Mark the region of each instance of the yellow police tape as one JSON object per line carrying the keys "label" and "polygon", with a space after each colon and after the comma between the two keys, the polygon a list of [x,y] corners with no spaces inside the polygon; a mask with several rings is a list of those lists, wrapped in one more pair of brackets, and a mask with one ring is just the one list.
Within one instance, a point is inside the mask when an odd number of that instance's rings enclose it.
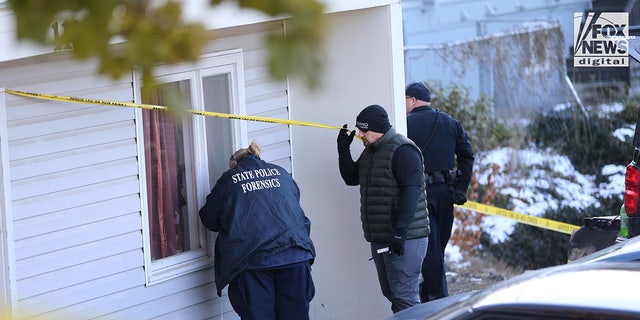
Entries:
{"label": "yellow police tape", "polygon": [[[579,228],[578,226],[537,217],[515,212],[508,210],[490,206],[475,202],[467,201],[465,204],[459,207],[486,214],[499,216],[515,220],[522,223],[564,233],[570,234]],[[83,98],[19,91],[4,89],[8,93],[21,96],[41,99],[88,104],[93,104],[124,107],[149,109],[152,110],[167,110],[167,107],[158,105],[144,104],[87,98]],[[254,116],[235,115],[215,112],[196,110],[186,110],[195,115],[209,116],[232,119],[264,122],[282,124],[334,129],[342,129],[342,127],[295,120]]]}
{"label": "yellow police tape", "polygon": [[[156,105],[114,101],[108,100],[103,100],[88,98],[82,98],[47,94],[39,93],[35,93],[5,89],[6,92],[16,95],[41,99],[68,102],[73,102],[87,104],[95,104],[113,106],[148,109],[153,110],[167,110],[168,107]],[[254,116],[236,115],[223,113],[189,109],[188,112],[196,115],[209,116],[231,119],[255,121],[272,123],[293,125],[313,127],[332,129],[342,129],[342,127],[295,120]]]}
{"label": "yellow police tape", "polygon": [[576,230],[581,227],[574,225],[543,218],[537,217],[508,210],[470,201],[467,201],[465,204],[457,207],[467,209],[486,214],[503,217],[515,220],[521,223],[568,234],[572,234]]}

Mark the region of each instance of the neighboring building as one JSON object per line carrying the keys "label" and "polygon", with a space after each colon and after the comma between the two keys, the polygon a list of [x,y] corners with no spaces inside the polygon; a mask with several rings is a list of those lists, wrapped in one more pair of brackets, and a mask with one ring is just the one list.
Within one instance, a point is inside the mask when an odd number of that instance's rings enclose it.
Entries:
{"label": "neighboring building", "polygon": [[[220,173],[226,170],[230,153],[254,140],[263,145],[263,158],[291,170],[301,190],[302,205],[310,219],[318,256],[312,269],[317,291],[311,307],[312,319],[381,319],[391,314],[389,302],[381,295],[374,266],[360,227],[358,189],[344,185],[338,171],[335,130],[194,116],[183,121],[182,131],[140,109],[39,100],[9,94],[5,89],[78,97],[141,103],[139,74],[135,72],[116,81],[95,75],[96,61],[79,62],[70,58],[70,54],[14,41],[13,18],[6,3],[0,2],[0,213],[0,309],[11,315],[34,319],[237,319],[224,292],[222,299],[216,295],[212,266],[213,234],[203,231],[196,213]],[[402,9],[399,0],[326,0],[329,22],[324,47],[326,57],[321,89],[310,92],[301,80],[276,81],[267,74],[266,49],[262,40],[267,31],[286,34],[287,19],[270,19],[227,5],[216,10],[206,9],[208,1],[189,1],[188,13],[205,21],[218,38],[209,44],[198,62],[159,67],[156,71],[163,89],[176,88],[188,94],[189,108],[307,121],[353,128],[357,112],[371,103],[385,106],[399,132],[405,131]],[[178,150],[168,164],[156,163],[150,155],[155,143],[149,133],[154,129],[170,138],[156,143]],[[158,180],[157,169],[172,173],[166,181]],[[363,148],[354,143],[354,156]]]}
{"label": "neighboring building", "polygon": [[405,81],[441,81],[445,84],[454,83],[468,87],[473,98],[477,98],[482,92],[493,99],[495,115],[503,117],[517,117],[529,114],[529,110],[538,110],[552,107],[557,104],[575,101],[566,78],[565,59],[570,57],[573,38],[573,13],[591,9],[591,0],[539,0],[520,2],[505,0],[474,1],[470,0],[404,0],[403,5],[403,16],[405,51]]}

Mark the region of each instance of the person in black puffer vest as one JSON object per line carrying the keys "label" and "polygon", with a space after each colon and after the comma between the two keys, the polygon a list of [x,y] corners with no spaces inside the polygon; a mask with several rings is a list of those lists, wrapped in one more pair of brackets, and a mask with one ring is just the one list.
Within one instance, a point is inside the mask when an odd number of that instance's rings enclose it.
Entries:
{"label": "person in black puffer vest", "polygon": [[230,159],[230,169],[223,173],[206,199],[206,204],[198,211],[201,221],[207,229],[218,232],[215,245],[214,270],[218,296],[225,286],[229,285],[228,296],[233,308],[243,320],[264,319],[309,319],[309,304],[315,293],[314,283],[311,277],[311,265],[315,257],[315,250],[310,235],[310,223],[299,203],[300,197],[299,188],[289,173],[283,167],[260,160],[261,147],[253,141],[249,148],[237,150]]}
{"label": "person in black puffer vest", "polygon": [[[394,313],[420,303],[418,285],[421,267],[427,248],[429,225],[424,180],[422,155],[414,143],[391,127],[386,110],[378,105],[370,105],[360,112],[356,119],[359,137],[364,141],[365,149],[356,162],[352,160],[350,147],[356,131],[348,132],[346,123],[337,138],[340,173],[346,184],[351,186],[360,185],[360,214],[365,240],[370,242],[371,252],[375,264],[382,293],[391,303],[391,308]],[[386,252],[378,252],[385,248],[390,250]]]}
{"label": "person in black puffer vest", "polygon": [[428,196],[430,225],[431,231],[427,253],[423,264],[422,275],[424,280],[420,289],[421,302],[425,302],[434,300],[448,296],[444,260],[445,249],[450,238],[454,219],[453,204],[462,205],[467,201],[466,194],[472,174],[474,159],[474,155],[471,143],[467,134],[460,123],[445,112],[430,107],[431,96],[429,91],[424,84],[417,82],[409,84],[406,88],[406,104],[408,137],[421,149],[424,158],[426,186]]}

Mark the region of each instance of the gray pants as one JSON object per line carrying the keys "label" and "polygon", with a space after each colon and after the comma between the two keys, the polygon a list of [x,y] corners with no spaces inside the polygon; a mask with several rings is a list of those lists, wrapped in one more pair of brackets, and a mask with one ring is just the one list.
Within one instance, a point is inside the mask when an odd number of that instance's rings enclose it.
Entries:
{"label": "gray pants", "polygon": [[419,291],[419,278],[423,260],[426,254],[428,241],[427,237],[405,241],[404,255],[400,256],[386,252],[378,255],[377,250],[381,248],[388,247],[388,243],[371,243],[371,252],[376,268],[381,289],[383,294],[392,304],[391,308],[394,313],[410,307],[416,305],[420,304]]}

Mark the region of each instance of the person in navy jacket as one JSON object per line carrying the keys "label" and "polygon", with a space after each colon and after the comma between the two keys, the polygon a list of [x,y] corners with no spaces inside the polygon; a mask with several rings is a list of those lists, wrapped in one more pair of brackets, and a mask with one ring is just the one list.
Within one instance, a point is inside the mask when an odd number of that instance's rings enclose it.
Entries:
{"label": "person in navy jacket", "polygon": [[430,226],[430,232],[427,253],[423,262],[422,271],[423,280],[420,290],[421,302],[427,302],[448,296],[444,260],[445,249],[450,238],[454,221],[454,204],[461,205],[467,201],[466,195],[468,186],[472,175],[474,159],[474,152],[469,138],[459,121],[442,111],[432,108],[430,92],[422,82],[415,82],[408,85],[405,89],[407,121],[407,136],[421,149],[424,159],[424,168]]}
{"label": "person in navy jacket", "polygon": [[230,159],[230,169],[223,173],[206,199],[206,203],[199,211],[200,220],[207,229],[218,232],[215,244],[214,270],[218,296],[228,284],[228,295],[233,308],[243,320],[256,319],[309,319],[309,303],[316,292],[311,275],[311,265],[315,257],[315,249],[310,236],[310,223],[299,203],[300,195],[299,188],[289,173],[283,167],[260,160],[261,147],[253,141],[248,148],[236,151]]}

